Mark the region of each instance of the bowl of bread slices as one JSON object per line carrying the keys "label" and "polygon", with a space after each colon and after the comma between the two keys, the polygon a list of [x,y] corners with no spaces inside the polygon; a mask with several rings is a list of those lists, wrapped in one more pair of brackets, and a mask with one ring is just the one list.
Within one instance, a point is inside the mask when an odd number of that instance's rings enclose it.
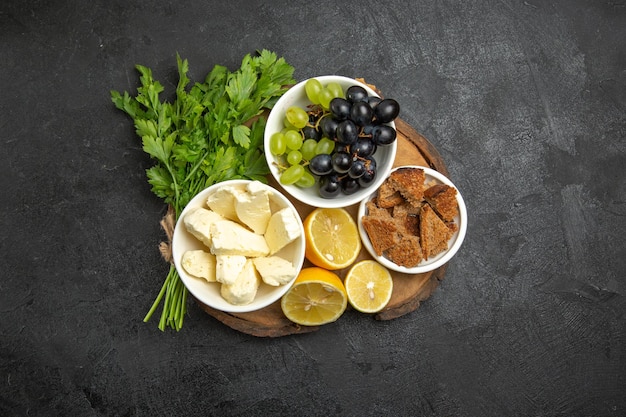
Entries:
{"label": "bowl of bread slices", "polygon": [[443,174],[430,168],[418,166],[401,166],[393,169],[389,175],[377,190],[360,203],[358,213],[358,225],[363,245],[373,258],[389,269],[402,273],[415,274],[428,272],[438,268],[446,263],[457,253],[463,242],[467,228],[467,213],[464,201],[456,186]]}
{"label": "bowl of bread slices", "polygon": [[215,309],[227,312],[247,312],[259,310],[273,303],[282,297],[293,283],[303,264],[305,255],[305,242],[303,224],[295,207],[282,193],[270,186],[258,181],[244,180],[230,180],[213,185],[200,192],[192,199],[179,216],[172,239],[172,252],[174,263],[182,281],[192,295],[200,302]]}

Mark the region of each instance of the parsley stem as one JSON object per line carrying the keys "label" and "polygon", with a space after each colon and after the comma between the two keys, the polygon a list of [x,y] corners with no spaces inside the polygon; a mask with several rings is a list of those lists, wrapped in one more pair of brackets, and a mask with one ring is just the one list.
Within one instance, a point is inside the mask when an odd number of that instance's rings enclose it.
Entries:
{"label": "parsley stem", "polygon": [[[168,163],[169,164],[165,164],[166,168],[168,171],[172,179],[172,183],[174,187],[175,197],[175,201],[179,201],[180,194],[179,187],[176,178],[176,176],[170,164]],[[179,212],[177,210],[176,217],[178,217]]]}
{"label": "parsley stem", "polygon": [[194,165],[184,180],[184,182],[186,182],[192,178],[197,170],[200,166],[205,160],[209,154],[207,150],[202,157],[198,159],[198,160]]}
{"label": "parsley stem", "polygon": [[[161,301],[166,291],[167,286],[169,277],[169,273],[168,276],[164,282],[158,295],[157,296],[150,309],[144,318],[143,322],[148,322],[154,313]],[[173,267],[172,265],[170,268],[170,274]]]}
{"label": "parsley stem", "polygon": [[180,314],[179,321],[177,327],[178,329],[182,328],[184,316],[185,316],[187,309],[187,303],[186,303],[188,292],[187,288],[183,285],[183,295],[181,298]]}
{"label": "parsley stem", "polygon": [[167,313],[170,301],[171,281],[171,274],[168,274],[166,281],[166,290],[164,302],[159,323],[158,328],[162,331],[164,331],[167,324]]}
{"label": "parsley stem", "polygon": [[173,281],[172,295],[171,298],[170,307],[168,313],[168,323],[170,326],[175,328],[178,321],[178,309],[182,291],[181,287],[183,286],[179,278]]}

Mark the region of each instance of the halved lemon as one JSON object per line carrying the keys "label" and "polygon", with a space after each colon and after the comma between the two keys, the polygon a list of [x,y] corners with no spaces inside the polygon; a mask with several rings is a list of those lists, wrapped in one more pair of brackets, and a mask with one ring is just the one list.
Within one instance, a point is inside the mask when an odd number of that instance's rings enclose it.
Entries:
{"label": "halved lemon", "polygon": [[340,278],[333,272],[317,267],[308,267],[301,270],[293,285],[281,299],[281,308],[286,317],[295,323],[306,326],[318,326],[336,321],[347,308],[347,295],[346,290]]}
{"label": "halved lemon", "polygon": [[356,223],[350,214],[343,208],[316,208],[306,217],[303,223],[305,232],[306,245],[305,254],[307,259],[315,265],[330,270],[336,270],[348,267],[355,261],[361,249],[361,241]]}
{"label": "halved lemon", "polygon": [[373,260],[363,260],[354,265],[347,273],[344,283],[350,304],[358,311],[365,313],[373,313],[381,311],[390,301],[393,289],[393,280],[391,274],[383,265]]}

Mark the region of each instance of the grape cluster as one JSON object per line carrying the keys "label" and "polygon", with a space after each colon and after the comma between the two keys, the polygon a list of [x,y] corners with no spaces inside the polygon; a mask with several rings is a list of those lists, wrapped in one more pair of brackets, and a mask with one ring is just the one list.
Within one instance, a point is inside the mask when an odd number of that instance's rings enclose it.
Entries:
{"label": "grape cluster", "polygon": [[330,82],[324,87],[319,80],[312,78],[305,83],[306,94],[311,103],[306,109],[295,106],[288,107],[284,119],[284,129],[271,135],[269,144],[271,153],[277,157],[281,183],[306,188],[318,185],[320,197],[332,198],[342,194],[352,194],[362,188],[370,187],[377,175],[377,163],[374,155],[378,146],[391,145],[396,139],[396,130],[387,124],[398,116],[400,110],[398,102],[392,99],[382,99],[376,96],[369,96],[366,90],[358,85],[350,86],[345,92],[338,83]]}

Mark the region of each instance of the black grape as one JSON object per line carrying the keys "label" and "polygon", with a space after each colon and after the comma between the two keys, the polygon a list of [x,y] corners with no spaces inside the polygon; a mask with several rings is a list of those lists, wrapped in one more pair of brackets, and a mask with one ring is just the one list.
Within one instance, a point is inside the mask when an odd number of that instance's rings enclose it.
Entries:
{"label": "black grape", "polygon": [[310,159],[309,168],[311,172],[315,175],[323,176],[329,174],[333,171],[333,166],[332,159],[331,155],[327,154],[319,154]]}
{"label": "black grape", "polygon": [[374,113],[376,120],[380,123],[387,123],[392,121],[398,116],[400,109],[399,103],[393,99],[384,99],[375,107]]}
{"label": "black grape", "polygon": [[319,125],[324,136],[330,139],[335,139],[337,127],[339,122],[333,118],[329,116],[321,118]]}
{"label": "black grape", "polygon": [[349,87],[346,92],[346,99],[351,102],[354,103],[361,101],[363,101],[368,97],[368,93],[367,92],[364,88],[360,86],[355,85],[350,87]]}
{"label": "black grape", "polygon": [[353,121],[349,120],[344,120],[339,123],[336,130],[336,137],[339,144],[345,145],[349,145],[356,142],[358,138],[358,129]]}
{"label": "black grape", "polygon": [[318,141],[321,139],[321,132],[316,129],[312,126],[305,126],[302,130],[303,136],[304,134],[304,139],[312,138]]}
{"label": "black grape", "polygon": [[357,179],[364,175],[366,171],[366,167],[364,161],[359,159],[353,161],[348,172],[349,177]]}
{"label": "black grape", "polygon": [[343,98],[337,97],[332,99],[329,106],[330,110],[336,120],[343,120],[347,119],[350,115],[351,111],[351,103],[347,100]]}
{"label": "black grape", "polygon": [[335,171],[340,174],[348,173],[352,164],[352,158],[350,154],[343,151],[333,153],[332,158],[332,166]]}
{"label": "black grape", "polygon": [[319,189],[319,193],[321,197],[326,198],[333,198],[339,195],[341,191],[341,182],[336,174],[330,174],[320,178]]}
{"label": "black grape", "polygon": [[372,109],[369,104],[363,101],[361,101],[353,104],[350,111],[350,119],[359,126],[363,126],[369,124],[372,120],[374,113]]}
{"label": "black grape", "polygon": [[372,139],[375,144],[380,145],[388,145],[394,142],[396,138],[396,132],[394,128],[390,126],[385,125],[376,126],[373,130],[372,135]]}
{"label": "black grape", "polygon": [[358,178],[358,182],[361,187],[364,188],[368,187],[373,184],[374,180],[375,180],[377,175],[376,174],[377,171],[374,169],[369,169],[365,171],[365,172],[362,176]]}
{"label": "black grape", "polygon": [[366,157],[373,154],[376,150],[376,146],[374,142],[369,138],[359,137],[355,143],[350,146],[350,153],[357,156],[362,157]]}
{"label": "black grape", "polygon": [[352,194],[356,192],[360,189],[360,184],[359,186],[358,180],[350,177],[346,177],[342,179],[341,184],[341,190],[344,194],[348,195]]}

